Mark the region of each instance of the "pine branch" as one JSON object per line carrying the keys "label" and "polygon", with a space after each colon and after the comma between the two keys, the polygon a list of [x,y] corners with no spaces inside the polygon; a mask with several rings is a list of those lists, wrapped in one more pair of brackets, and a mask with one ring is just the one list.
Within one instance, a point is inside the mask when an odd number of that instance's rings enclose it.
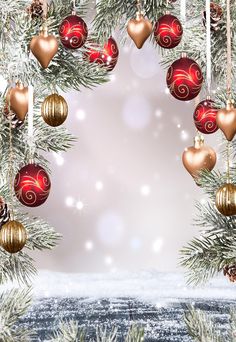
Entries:
{"label": "pine branch", "polygon": [[199,310],[194,309],[193,307],[189,307],[187,311],[185,313],[185,323],[186,323],[189,335],[197,342],[229,342],[229,340],[224,337],[221,337],[219,332],[216,326],[210,317],[203,312]]}
{"label": "pine branch", "polygon": [[26,313],[30,306],[31,302],[31,289],[27,288],[22,290],[16,289],[6,292],[2,293],[0,297],[0,342],[30,342],[34,332],[28,330],[24,328],[17,327],[16,324],[22,316]]}
{"label": "pine branch", "polygon": [[78,323],[74,321],[71,321],[67,322],[61,322],[59,325],[58,329],[54,332],[53,337],[48,341],[51,342],[77,342],[77,341],[81,342],[85,342],[85,330],[78,327]]}
{"label": "pine branch", "polygon": [[[205,171],[201,173],[200,184],[203,188],[204,192],[208,195],[209,201],[203,204],[199,203],[196,204],[197,214],[197,219],[195,220],[195,224],[200,230],[200,236],[193,239],[180,251],[180,262],[182,266],[186,268],[188,283],[195,285],[207,282],[211,278],[223,271],[225,266],[236,263],[236,216],[226,217],[219,213],[215,206],[215,202],[216,192],[220,186],[226,182],[226,174],[218,172],[207,172]],[[236,179],[235,178],[236,174],[234,169],[232,168],[231,172],[232,176],[232,180],[235,184]]]}
{"label": "pine branch", "polygon": [[[96,9],[97,13],[93,23],[93,29],[96,33],[97,39],[103,42],[109,38],[117,28],[122,34],[122,36],[127,36],[125,29],[128,20],[135,17],[137,10],[136,6],[137,2],[136,0],[102,0],[97,3]],[[165,12],[166,8],[166,1],[162,0],[154,1],[156,0],[143,0],[143,8],[146,15],[151,21],[156,21],[161,14]],[[121,39],[125,37],[121,37]]]}
{"label": "pine branch", "polygon": [[[77,322],[73,321],[67,322],[60,322],[58,329],[54,333],[52,337],[48,342],[85,342],[87,341],[85,329],[79,327]],[[106,327],[98,326],[96,329],[96,340],[88,340],[94,342],[116,342],[118,338],[118,328],[114,327],[111,331],[108,331]],[[144,341],[144,329],[139,327],[136,325],[132,325],[129,330],[125,339],[126,342],[140,342]]]}
{"label": "pine branch", "polygon": [[113,328],[111,332],[108,332],[106,327],[104,328],[100,326],[98,326],[96,330],[96,342],[116,342],[117,340],[117,334],[118,330],[117,328]]}
{"label": "pine branch", "polygon": [[125,342],[142,342],[144,341],[144,337],[145,333],[144,328],[140,327],[136,325],[132,325],[129,330],[127,337],[126,336]]}

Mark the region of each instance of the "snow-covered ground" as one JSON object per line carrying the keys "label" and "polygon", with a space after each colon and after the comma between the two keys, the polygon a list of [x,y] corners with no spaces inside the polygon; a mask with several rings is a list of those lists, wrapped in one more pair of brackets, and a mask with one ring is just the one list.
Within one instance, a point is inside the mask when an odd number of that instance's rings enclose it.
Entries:
{"label": "snow-covered ground", "polygon": [[182,274],[170,273],[159,273],[155,271],[144,271],[137,273],[125,273],[97,274],[76,274],[54,273],[47,271],[40,271],[38,276],[34,282],[34,292],[36,297],[50,297],[107,298],[128,297],[146,301],[153,303],[160,301],[172,302],[176,299],[185,298],[226,299],[236,299],[236,285],[229,282],[227,278],[221,277],[213,280],[204,287],[193,288],[186,285],[186,280]]}

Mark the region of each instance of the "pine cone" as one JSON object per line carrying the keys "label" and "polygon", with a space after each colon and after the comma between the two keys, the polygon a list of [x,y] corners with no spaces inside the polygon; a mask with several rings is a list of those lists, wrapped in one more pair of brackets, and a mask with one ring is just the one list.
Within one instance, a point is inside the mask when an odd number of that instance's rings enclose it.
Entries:
{"label": "pine cone", "polygon": [[33,0],[31,5],[27,8],[27,11],[30,15],[32,19],[39,18],[43,16],[43,2],[40,0]]}
{"label": "pine cone", "polygon": [[223,272],[224,276],[227,276],[231,282],[236,282],[236,264],[232,265],[229,265],[225,266]]}
{"label": "pine cone", "polygon": [[0,227],[6,223],[10,220],[10,210],[9,212],[8,207],[3,198],[0,195]]}
{"label": "pine cone", "polygon": [[24,122],[19,120],[16,114],[10,111],[9,110],[8,104],[6,103],[3,109],[3,113],[5,117],[9,122],[10,119],[12,123],[12,127],[13,129],[22,126],[23,123]]}
{"label": "pine cone", "polygon": [[[221,7],[218,4],[211,2],[210,6],[211,12],[211,30],[213,31],[217,31],[219,28],[219,24],[221,20],[223,15],[223,11]],[[204,11],[203,14],[203,23],[206,28],[206,11]]]}

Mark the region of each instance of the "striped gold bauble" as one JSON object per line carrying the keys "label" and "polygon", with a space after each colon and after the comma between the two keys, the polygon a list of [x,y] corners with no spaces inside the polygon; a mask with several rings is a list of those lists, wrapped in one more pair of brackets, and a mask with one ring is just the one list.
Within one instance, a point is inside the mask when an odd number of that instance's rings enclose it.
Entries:
{"label": "striped gold bauble", "polygon": [[232,216],[236,215],[236,185],[235,185],[231,183],[225,183],[225,184],[221,186],[218,190],[216,194],[216,206],[218,210],[222,215],[227,216]]}
{"label": "striped gold bauble", "polygon": [[13,220],[10,221],[3,225],[0,231],[0,244],[3,249],[12,254],[16,253],[23,249],[26,243],[27,239],[27,235],[26,231],[24,227],[20,222]]}
{"label": "striped gold bauble", "polygon": [[45,122],[49,125],[53,127],[55,127],[59,126],[64,123],[68,115],[68,106],[66,100],[61,96],[55,93],[54,93],[45,98],[45,99],[42,104],[41,111],[42,116]]}

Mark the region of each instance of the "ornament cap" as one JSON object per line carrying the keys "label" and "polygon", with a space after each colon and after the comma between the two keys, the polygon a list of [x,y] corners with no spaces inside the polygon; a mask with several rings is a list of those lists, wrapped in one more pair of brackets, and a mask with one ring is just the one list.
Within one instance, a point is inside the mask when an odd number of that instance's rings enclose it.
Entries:
{"label": "ornament cap", "polygon": [[182,52],[181,54],[181,58],[187,58],[187,53],[186,52]]}
{"label": "ornament cap", "polygon": [[228,101],[227,99],[226,109],[229,110],[233,109],[234,107],[234,100],[233,99],[229,99]]}
{"label": "ornament cap", "polygon": [[72,15],[76,15],[76,10],[74,8],[72,11]]}
{"label": "ornament cap", "polygon": [[48,27],[47,26],[43,26],[41,30],[40,34],[45,37],[48,37]]}
{"label": "ornament cap", "polygon": [[24,87],[23,83],[22,82],[18,80],[16,83],[16,87],[20,89],[23,89]]}
{"label": "ornament cap", "polygon": [[204,144],[204,137],[201,135],[197,135],[194,139],[194,147],[197,149],[201,148]]}
{"label": "ornament cap", "polygon": [[140,20],[143,19],[143,15],[142,12],[136,12],[136,20]]}

